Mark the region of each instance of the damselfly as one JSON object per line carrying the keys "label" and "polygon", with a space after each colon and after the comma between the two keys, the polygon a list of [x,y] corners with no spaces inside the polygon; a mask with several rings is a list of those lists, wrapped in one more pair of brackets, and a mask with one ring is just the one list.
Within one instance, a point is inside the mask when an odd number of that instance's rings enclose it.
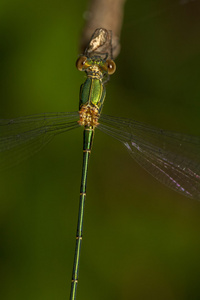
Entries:
{"label": "damselfly", "polygon": [[99,28],[94,33],[84,53],[77,61],[77,69],[85,72],[87,76],[85,83],[81,86],[80,95],[79,112],[59,113],[47,113],[7,120],[0,120],[0,168],[14,165],[25,159],[41,149],[46,144],[56,135],[76,128],[83,125],[83,161],[78,220],[75,254],[70,297],[71,300],[76,298],[76,290],[78,282],[78,276],[80,253],[82,237],[84,205],[86,196],[86,190],[88,165],[95,129],[101,130],[121,142],[136,161],[152,175],[170,188],[188,197],[198,199],[200,198],[200,138],[169,131],[165,131],[130,119],[102,115],[101,113],[105,96],[105,84],[109,78],[115,71],[115,64],[112,58],[112,32],[105,29]]}

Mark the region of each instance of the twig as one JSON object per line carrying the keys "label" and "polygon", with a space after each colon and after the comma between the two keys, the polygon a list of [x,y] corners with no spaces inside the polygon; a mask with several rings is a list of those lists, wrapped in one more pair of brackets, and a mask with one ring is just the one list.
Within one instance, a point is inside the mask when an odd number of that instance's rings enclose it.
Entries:
{"label": "twig", "polygon": [[119,41],[120,39],[120,35],[123,19],[123,7],[126,0],[91,0],[88,11],[85,13],[86,23],[81,36],[80,43],[80,53],[82,53],[86,47],[95,29],[100,28],[104,28],[108,30],[112,30],[112,35],[113,57],[116,58],[120,51],[120,45]]}

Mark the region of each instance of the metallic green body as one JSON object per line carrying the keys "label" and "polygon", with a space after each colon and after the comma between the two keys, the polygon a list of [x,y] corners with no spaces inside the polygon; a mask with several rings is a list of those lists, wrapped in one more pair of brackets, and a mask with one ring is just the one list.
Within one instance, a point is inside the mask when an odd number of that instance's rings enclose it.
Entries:
{"label": "metallic green body", "polygon": [[[83,222],[84,208],[86,196],[86,192],[87,176],[89,159],[91,151],[94,134],[94,126],[84,125],[83,140],[83,157],[82,174],[80,192],[80,197],[78,218],[75,252],[73,269],[72,276],[71,289],[70,296],[70,300],[76,300],[76,293],[78,282],[78,274],[79,268],[80,254],[82,239]],[[80,99],[79,108],[88,107],[95,107],[100,115],[105,97],[106,91],[101,79],[102,76],[98,76],[96,73],[95,77],[88,77],[85,82],[81,87],[80,92]]]}
{"label": "metallic green body", "polygon": [[101,112],[102,108],[106,93],[106,91],[105,87],[102,82],[101,79],[98,78],[88,77],[85,82],[81,87],[80,92],[80,99],[79,108],[80,110],[82,106],[87,105],[94,106],[98,108],[99,115]]}
{"label": "metallic green body", "polygon": [[87,173],[88,171],[88,164],[91,151],[94,132],[93,128],[85,128],[83,134],[83,156],[82,175],[80,191],[80,198],[79,207],[78,220],[76,238],[75,254],[74,259],[74,263],[72,275],[71,290],[70,296],[70,300],[74,300],[76,297],[76,292],[78,281],[79,262],[80,258],[80,254],[82,239],[83,222],[84,208],[86,196]]}
{"label": "metallic green body", "polygon": [[86,197],[86,191],[88,167],[93,140],[95,127],[98,126],[98,120],[101,113],[106,93],[104,83],[109,79],[109,75],[115,71],[115,65],[112,59],[112,32],[102,28],[95,29],[95,31],[83,55],[79,57],[76,63],[77,69],[86,73],[87,77],[86,81],[81,85],[80,92],[79,111],[80,119],[78,123],[84,127],[83,138],[83,157],[82,174],[80,192],[80,199],[79,208],[75,251],[71,285],[70,300],[75,300],[78,281],[80,254],[82,239],[83,223],[84,209]]}

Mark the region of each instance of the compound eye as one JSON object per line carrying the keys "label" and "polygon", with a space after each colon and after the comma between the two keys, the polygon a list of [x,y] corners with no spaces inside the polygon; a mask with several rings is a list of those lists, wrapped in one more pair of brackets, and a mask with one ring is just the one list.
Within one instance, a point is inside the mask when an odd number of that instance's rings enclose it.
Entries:
{"label": "compound eye", "polygon": [[76,64],[76,68],[80,71],[82,71],[84,68],[84,66],[87,60],[87,57],[83,56],[81,56],[77,59]]}
{"label": "compound eye", "polygon": [[116,71],[116,65],[114,61],[110,59],[109,58],[106,62],[107,70],[108,70],[108,74],[111,75]]}

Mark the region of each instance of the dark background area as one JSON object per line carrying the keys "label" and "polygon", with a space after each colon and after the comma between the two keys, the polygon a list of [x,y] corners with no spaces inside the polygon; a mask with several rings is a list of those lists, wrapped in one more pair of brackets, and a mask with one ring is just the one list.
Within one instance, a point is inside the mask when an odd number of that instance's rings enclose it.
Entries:
{"label": "dark background area", "polygon": [[[200,298],[200,262],[199,258],[200,248],[200,202],[183,197],[163,186],[136,164],[122,145],[97,130],[89,169],[84,231],[77,299],[107,299],[111,300],[130,299],[194,300]],[[69,296],[75,240],[82,158],[82,130],[78,129],[57,137],[38,154],[14,168],[0,173],[0,252],[1,278],[0,299],[52,300],[65,299]],[[127,1],[125,8],[125,16],[121,39],[121,52],[116,61],[117,69],[107,86],[107,96],[103,113],[132,118],[162,128],[200,136],[200,38],[200,1]],[[12,0],[0,2],[0,88],[1,118],[10,118],[44,112],[74,111],[78,109],[79,88],[84,79],[84,75],[75,69],[75,62],[78,56],[78,42],[84,21],[83,16],[87,6],[87,1],[80,1],[77,9],[77,1],[17,1]]]}

